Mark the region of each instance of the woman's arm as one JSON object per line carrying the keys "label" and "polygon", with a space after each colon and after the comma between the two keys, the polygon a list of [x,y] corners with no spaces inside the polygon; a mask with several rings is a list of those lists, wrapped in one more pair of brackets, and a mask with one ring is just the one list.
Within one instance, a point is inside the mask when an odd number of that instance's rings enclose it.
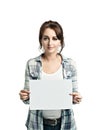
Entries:
{"label": "woman's arm", "polygon": [[20,94],[20,98],[25,104],[29,104],[29,97],[30,99],[29,94],[30,96],[29,87],[29,79],[30,79],[28,65],[28,61],[26,66],[25,73],[25,78],[24,89],[20,91],[19,96]]}
{"label": "woman's arm", "polygon": [[82,99],[82,97],[78,91],[77,78],[77,74],[76,63],[72,60],[71,61],[72,76],[72,82],[73,90],[71,91],[73,91],[71,95],[73,96],[73,103],[76,104],[80,103]]}

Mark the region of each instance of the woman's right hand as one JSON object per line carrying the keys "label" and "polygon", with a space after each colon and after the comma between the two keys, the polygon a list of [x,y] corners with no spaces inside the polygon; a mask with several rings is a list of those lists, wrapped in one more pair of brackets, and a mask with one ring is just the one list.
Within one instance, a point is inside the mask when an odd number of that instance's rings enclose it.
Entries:
{"label": "woman's right hand", "polygon": [[24,101],[29,99],[29,94],[31,93],[27,90],[21,90],[19,94],[20,95],[20,99]]}

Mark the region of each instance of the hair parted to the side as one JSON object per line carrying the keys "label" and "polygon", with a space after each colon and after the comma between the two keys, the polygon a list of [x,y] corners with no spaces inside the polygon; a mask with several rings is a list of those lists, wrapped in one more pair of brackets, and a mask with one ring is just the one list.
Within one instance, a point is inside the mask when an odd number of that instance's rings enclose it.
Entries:
{"label": "hair parted to the side", "polygon": [[41,42],[43,35],[43,34],[45,30],[45,29],[49,28],[54,30],[58,39],[60,40],[61,44],[61,48],[60,53],[63,49],[65,44],[64,43],[63,29],[62,28],[60,24],[56,21],[48,20],[50,21],[46,21],[41,25],[39,33],[39,37],[40,49],[42,48],[42,43]]}

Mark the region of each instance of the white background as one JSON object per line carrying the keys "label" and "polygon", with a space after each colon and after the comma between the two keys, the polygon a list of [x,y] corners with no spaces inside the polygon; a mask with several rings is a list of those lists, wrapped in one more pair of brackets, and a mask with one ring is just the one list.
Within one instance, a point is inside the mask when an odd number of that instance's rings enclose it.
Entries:
{"label": "white background", "polygon": [[101,51],[100,47],[101,41],[101,7],[100,0],[83,0],[85,1],[79,0],[59,0],[61,1],[55,0],[36,0],[38,1],[30,0],[1,0],[0,3],[0,89],[0,129],[7,130],[5,129],[12,130],[26,130],[25,123],[28,109],[28,105],[22,103],[19,98],[19,92],[24,86],[24,77],[25,67],[27,60],[40,54],[38,49],[39,45],[38,38],[38,34],[39,28],[44,21],[49,20],[55,20],[59,22],[62,26],[64,31],[65,41],[65,47],[63,53],[65,56],[70,57],[75,60],[77,64],[78,76],[78,84],[79,90],[83,97],[82,103],[79,105],[75,105],[74,108],[76,123],[77,121],[78,130],[92,130],[101,129],[100,121],[101,111],[100,101],[101,96],[100,93],[101,81],[100,77],[101,73],[101,57],[100,59]]}

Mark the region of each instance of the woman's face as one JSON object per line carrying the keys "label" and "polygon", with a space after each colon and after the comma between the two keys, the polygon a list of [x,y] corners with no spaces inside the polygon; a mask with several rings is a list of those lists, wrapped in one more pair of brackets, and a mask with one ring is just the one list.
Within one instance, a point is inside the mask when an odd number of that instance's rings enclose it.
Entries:
{"label": "woman's face", "polygon": [[41,39],[42,46],[45,52],[45,53],[50,54],[59,52],[58,51],[58,49],[61,45],[61,43],[59,39],[58,39],[54,30],[49,28],[46,28],[43,34],[42,41]]}

